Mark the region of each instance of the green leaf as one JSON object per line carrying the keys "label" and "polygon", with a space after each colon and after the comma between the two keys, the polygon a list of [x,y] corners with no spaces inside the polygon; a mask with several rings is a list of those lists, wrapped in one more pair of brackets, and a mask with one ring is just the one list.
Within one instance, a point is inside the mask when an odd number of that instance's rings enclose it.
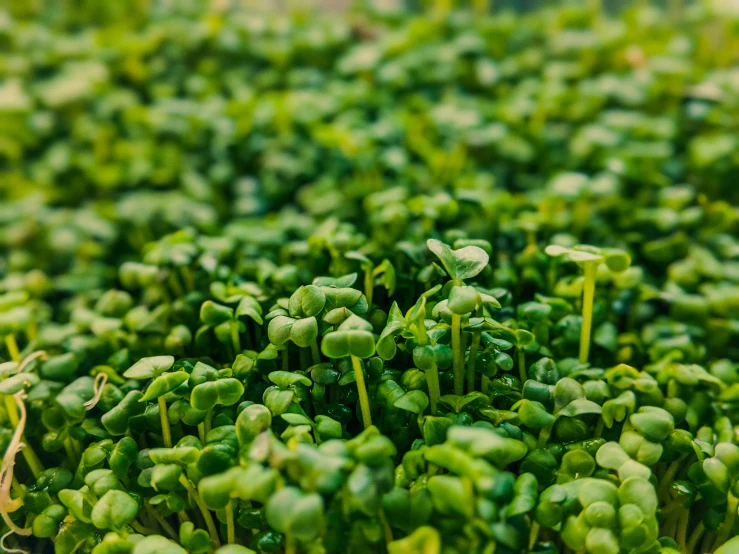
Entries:
{"label": "green leaf", "polygon": [[428,239],[427,244],[428,248],[439,258],[451,279],[456,283],[460,283],[466,279],[472,278],[480,273],[488,263],[489,257],[487,253],[481,248],[474,246],[467,246],[458,250],[454,250],[436,239]]}
{"label": "green leaf", "polygon": [[92,510],[91,517],[92,523],[99,529],[120,529],[135,519],[139,510],[139,504],[125,492],[118,490],[109,490],[98,501]]}
{"label": "green leaf", "polygon": [[170,356],[154,356],[152,357],[142,358],[127,370],[122,376],[129,379],[146,380],[151,379],[166,371],[174,365],[174,357]]}

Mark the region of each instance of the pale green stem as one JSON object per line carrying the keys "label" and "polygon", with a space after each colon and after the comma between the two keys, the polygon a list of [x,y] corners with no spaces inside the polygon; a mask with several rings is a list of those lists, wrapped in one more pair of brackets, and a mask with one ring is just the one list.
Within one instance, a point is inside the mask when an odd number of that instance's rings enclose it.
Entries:
{"label": "pale green stem", "polygon": [[678,544],[678,549],[682,552],[690,552],[686,550],[687,536],[687,529],[689,521],[689,512],[686,508],[682,510],[677,522],[677,532],[676,541]]}
{"label": "pale green stem", "polygon": [[371,309],[373,300],[374,278],[371,266],[369,269],[365,269],[364,284],[365,291],[365,295],[369,309]]}
{"label": "pale green stem", "polygon": [[[25,445],[20,451],[26,461],[34,476],[37,477],[43,472],[45,468],[23,433],[21,440]],[[18,408],[12,395],[6,394],[3,398],[9,421],[14,429],[19,425],[20,419],[18,412]]]}
{"label": "pale green stem", "polygon": [[541,428],[538,438],[537,443],[537,447],[540,448],[544,447],[547,443],[551,434],[554,425],[553,423]]}
{"label": "pale green stem", "polygon": [[378,517],[380,521],[383,528],[386,546],[394,541],[392,530],[383,508],[380,508],[378,512]]}
{"label": "pale green stem", "polygon": [[239,322],[234,320],[230,325],[230,333],[233,349],[234,347],[234,355],[238,355],[242,352],[240,339],[239,334]]}
{"label": "pale green stem", "polygon": [[364,429],[372,425],[369,399],[366,388],[364,376],[360,359],[352,354],[351,359],[355,374],[357,387],[358,391]]}
{"label": "pale green stem", "polygon": [[481,381],[481,391],[485,394],[487,394],[489,390],[490,382],[490,378],[485,375],[483,375]]}
{"label": "pale green stem", "polygon": [[438,369],[434,362],[433,366],[425,371],[426,379],[429,393],[430,407],[430,411],[433,416],[436,412],[437,403],[440,396],[440,389]]}
{"label": "pale green stem", "polygon": [[227,544],[235,544],[236,542],[234,519],[233,500],[230,500],[225,509],[226,510],[227,528]]}
{"label": "pale green stem", "polygon": [[454,394],[460,396],[464,394],[464,379],[463,356],[461,349],[461,315],[452,313],[451,337],[453,356]]}
{"label": "pale green stem", "polygon": [[579,360],[582,363],[587,363],[589,358],[590,340],[592,324],[593,308],[595,288],[595,278],[597,266],[596,262],[586,262],[584,266],[584,278],[582,314],[583,318],[581,330]]}
{"label": "pale green stem", "polygon": [[703,521],[700,521],[695,528],[690,537],[687,544],[686,551],[689,554],[691,554],[695,552],[698,542],[703,535],[705,531],[705,527]]}
{"label": "pale green stem", "polygon": [[136,520],[131,521],[130,526],[138,533],[145,536],[152,535],[156,535],[157,533],[155,530],[145,527],[140,523]]}
{"label": "pale green stem", "polygon": [[469,393],[475,391],[475,370],[476,358],[479,347],[480,339],[480,332],[474,332],[472,339],[472,344],[471,346],[467,364],[467,392]]}
{"label": "pale green stem", "polygon": [[534,521],[531,526],[529,540],[529,546],[528,544],[529,551],[533,551],[535,545],[537,540],[540,527],[538,523]]}
{"label": "pale green stem", "polygon": [[205,521],[208,532],[211,537],[211,541],[215,543],[217,547],[220,547],[220,542],[217,529],[212,516],[209,510],[202,500],[198,492],[185,475],[180,475],[179,480],[199,509]]}
{"label": "pale green stem", "polygon": [[604,421],[601,417],[601,419],[599,419],[596,425],[596,427],[594,431],[594,438],[600,438],[602,434],[604,426]]}
{"label": "pale green stem", "polygon": [[165,532],[175,541],[179,541],[178,535],[172,527],[161,514],[146,501],[145,504],[145,509],[150,516],[154,518]]}
{"label": "pale green stem", "polygon": [[680,461],[673,461],[669,466],[661,480],[658,490],[658,498],[662,500],[666,500],[668,493],[673,481],[676,474],[682,465]]}
{"label": "pale green stem", "polygon": [[318,346],[317,341],[313,341],[310,346],[312,357],[313,363],[314,365],[320,363],[321,360]]}
{"label": "pale green stem", "polygon": [[199,439],[202,445],[205,445],[205,434],[206,436],[204,422],[202,422],[197,425],[197,427]]}
{"label": "pale green stem", "polygon": [[739,503],[739,499],[730,492],[729,491],[728,498],[727,514],[726,518],[719,529],[716,539],[713,545],[714,552],[719,547],[725,543],[732,533]]}
{"label": "pale green stem", "polygon": [[294,536],[290,533],[288,531],[285,535],[285,554],[297,554],[297,547],[296,542]]}
{"label": "pale green stem", "polygon": [[[204,433],[207,438],[207,436],[208,432],[209,434],[212,429],[212,421],[214,410],[213,406],[207,410],[206,418],[204,422]],[[205,444],[204,441],[203,444]]]}
{"label": "pale green stem", "polygon": [[525,360],[525,352],[523,347],[518,347],[518,358],[519,372],[522,386],[526,382],[527,378],[527,372]]}
{"label": "pale green stem", "polygon": [[21,357],[19,349],[14,334],[9,334],[5,336],[5,342],[9,355],[13,361],[19,362]]}
{"label": "pale green stem", "polygon": [[162,430],[163,440],[165,447],[170,448],[172,447],[172,443],[171,432],[167,412],[167,406],[163,395],[157,399],[159,407],[161,424]]}

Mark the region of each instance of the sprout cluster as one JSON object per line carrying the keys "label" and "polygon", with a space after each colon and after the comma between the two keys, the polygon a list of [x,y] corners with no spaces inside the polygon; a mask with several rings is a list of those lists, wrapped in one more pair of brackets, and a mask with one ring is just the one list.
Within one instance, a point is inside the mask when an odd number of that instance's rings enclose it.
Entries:
{"label": "sprout cluster", "polygon": [[739,551],[739,275],[737,13],[719,2],[673,3],[671,16],[643,4],[613,16],[569,3],[527,14],[458,9],[443,1],[419,15],[362,8],[343,16],[253,13],[228,2],[61,2],[57,18],[33,11],[44,3],[10,2],[0,13],[0,213],[0,552],[69,554],[732,554]]}

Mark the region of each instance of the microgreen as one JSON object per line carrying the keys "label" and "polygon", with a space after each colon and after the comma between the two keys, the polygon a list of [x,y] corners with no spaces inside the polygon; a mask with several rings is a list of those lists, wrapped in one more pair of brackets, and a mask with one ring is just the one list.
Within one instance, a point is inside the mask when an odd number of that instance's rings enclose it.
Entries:
{"label": "microgreen", "polygon": [[518,13],[484,1],[357,3],[349,13],[249,9],[237,2],[60,2],[5,2],[0,12],[0,365],[0,551],[13,553],[98,554],[459,554],[463,553],[728,554],[739,549],[739,225],[737,187],[736,15],[725,2],[635,4],[615,13],[575,2]]}

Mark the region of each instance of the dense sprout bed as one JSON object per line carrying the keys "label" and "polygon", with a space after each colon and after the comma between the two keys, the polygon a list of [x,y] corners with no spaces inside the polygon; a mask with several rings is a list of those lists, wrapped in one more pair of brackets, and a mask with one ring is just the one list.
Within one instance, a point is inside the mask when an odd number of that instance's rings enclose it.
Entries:
{"label": "dense sprout bed", "polygon": [[153,10],[145,17],[104,22],[92,2],[65,25],[23,17],[21,2],[13,13],[0,12],[0,278],[0,453],[0,508],[3,551],[111,554],[292,554],[347,553],[436,554],[738,552],[739,443],[739,18],[699,3],[682,9],[680,22],[645,6],[612,19],[578,7],[549,8],[529,15],[452,13],[265,16],[251,13]]}

